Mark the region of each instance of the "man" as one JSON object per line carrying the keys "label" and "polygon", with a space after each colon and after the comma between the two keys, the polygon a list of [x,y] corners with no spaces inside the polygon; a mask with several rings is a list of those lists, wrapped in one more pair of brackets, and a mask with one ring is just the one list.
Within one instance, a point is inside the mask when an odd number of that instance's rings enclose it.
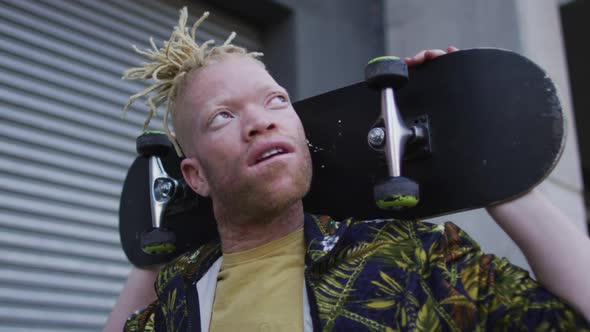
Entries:
{"label": "man", "polygon": [[[135,79],[156,78],[157,84],[145,93],[156,93],[147,102],[153,109],[165,103],[174,123],[176,148],[186,156],[181,165],[183,176],[194,191],[203,196],[211,197],[220,238],[178,258],[158,272],[154,299],[144,289],[156,273],[134,271],[112,314],[154,300],[149,306],[131,317],[126,324],[127,331],[162,330],[218,331],[233,330],[502,330],[575,330],[588,329],[585,319],[527,276],[526,272],[490,255],[484,255],[470,238],[453,224],[435,225],[419,222],[388,220],[361,221],[357,220],[334,221],[330,217],[305,215],[301,200],[310,187],[311,161],[301,122],[291,105],[288,94],[270,75],[255,55],[226,42],[222,47],[209,49],[194,42],[194,31],[203,18],[196,23],[189,36],[184,9],[179,24],[166,47],[143,53],[155,62],[128,72],[127,77]],[[543,285],[571,304],[586,317],[590,317],[590,287],[584,279],[583,270],[590,262],[590,241],[535,190],[517,200],[487,208],[493,218],[520,246]],[[433,49],[406,60],[410,66],[446,53]],[[127,295],[141,295],[138,300],[128,300]]]}

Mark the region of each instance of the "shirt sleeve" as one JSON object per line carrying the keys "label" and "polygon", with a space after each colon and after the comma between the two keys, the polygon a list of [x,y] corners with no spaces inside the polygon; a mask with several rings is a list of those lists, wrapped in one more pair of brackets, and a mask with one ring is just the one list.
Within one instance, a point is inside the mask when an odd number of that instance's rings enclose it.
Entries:
{"label": "shirt sleeve", "polygon": [[160,306],[159,301],[155,301],[145,308],[137,311],[132,314],[127,320],[124,327],[123,332],[133,332],[156,331],[161,331],[155,327],[156,317]]}
{"label": "shirt sleeve", "polygon": [[[124,329],[125,332],[179,331],[187,330],[188,319],[187,304],[187,275],[195,275],[195,270],[198,265],[194,260],[197,254],[211,249],[202,247],[194,251],[189,251],[175,258],[164,266],[159,272],[154,284],[156,300],[145,308],[137,311],[131,315],[126,322]],[[218,246],[214,245],[212,250],[217,250]],[[211,259],[218,257],[210,254]]]}
{"label": "shirt sleeve", "polygon": [[469,237],[463,230],[450,222],[443,225],[435,225],[421,224],[418,229],[427,258],[430,271],[427,282],[437,303],[459,330],[516,331],[547,331],[551,330],[562,331],[590,331],[587,321],[578,313],[543,287],[529,276],[528,272],[510,263],[506,260],[482,252],[478,244]]}

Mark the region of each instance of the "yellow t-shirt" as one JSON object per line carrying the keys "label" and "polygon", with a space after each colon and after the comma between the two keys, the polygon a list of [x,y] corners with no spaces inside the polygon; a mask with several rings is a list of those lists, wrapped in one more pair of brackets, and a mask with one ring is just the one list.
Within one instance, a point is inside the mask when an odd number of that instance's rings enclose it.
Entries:
{"label": "yellow t-shirt", "polygon": [[303,307],[304,265],[305,247],[303,229],[300,229],[286,236],[256,248],[242,252],[223,255],[223,260],[218,279],[210,327],[210,331],[303,331]]}

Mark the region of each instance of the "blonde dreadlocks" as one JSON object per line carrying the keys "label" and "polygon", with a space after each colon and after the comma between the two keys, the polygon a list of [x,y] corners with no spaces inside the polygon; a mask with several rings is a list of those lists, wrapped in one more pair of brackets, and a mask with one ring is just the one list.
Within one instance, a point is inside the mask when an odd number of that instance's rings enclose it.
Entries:
{"label": "blonde dreadlocks", "polygon": [[153,80],[154,84],[139,93],[132,95],[124,108],[125,113],[133,103],[141,97],[148,96],[144,103],[151,109],[142,129],[146,130],[148,125],[160,106],[165,105],[166,109],[164,115],[164,130],[173,144],[178,155],[182,157],[182,151],[176,139],[171,133],[168,122],[168,118],[172,111],[174,102],[185,79],[191,71],[205,66],[227,54],[241,54],[255,58],[263,54],[254,52],[249,53],[243,48],[230,44],[236,35],[233,31],[222,46],[210,46],[215,42],[211,39],[199,45],[195,38],[196,30],[209,15],[206,11],[190,30],[186,26],[188,15],[187,7],[180,9],[180,17],[177,25],[174,29],[169,40],[164,42],[163,48],[159,48],[155,45],[154,40],[150,36],[150,44],[152,48],[143,51],[133,45],[134,51],[152,61],[125,71],[122,79],[129,80]]}

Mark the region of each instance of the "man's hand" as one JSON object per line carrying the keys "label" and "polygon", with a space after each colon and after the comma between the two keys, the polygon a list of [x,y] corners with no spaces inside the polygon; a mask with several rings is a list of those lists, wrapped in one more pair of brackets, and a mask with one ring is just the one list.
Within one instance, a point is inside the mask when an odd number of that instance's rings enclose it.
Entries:
{"label": "man's hand", "polygon": [[412,57],[408,57],[404,58],[404,60],[408,66],[412,66],[421,64],[427,61],[432,60],[442,55],[454,52],[459,49],[453,46],[449,46],[445,51],[438,49],[424,50],[418,53]]}

